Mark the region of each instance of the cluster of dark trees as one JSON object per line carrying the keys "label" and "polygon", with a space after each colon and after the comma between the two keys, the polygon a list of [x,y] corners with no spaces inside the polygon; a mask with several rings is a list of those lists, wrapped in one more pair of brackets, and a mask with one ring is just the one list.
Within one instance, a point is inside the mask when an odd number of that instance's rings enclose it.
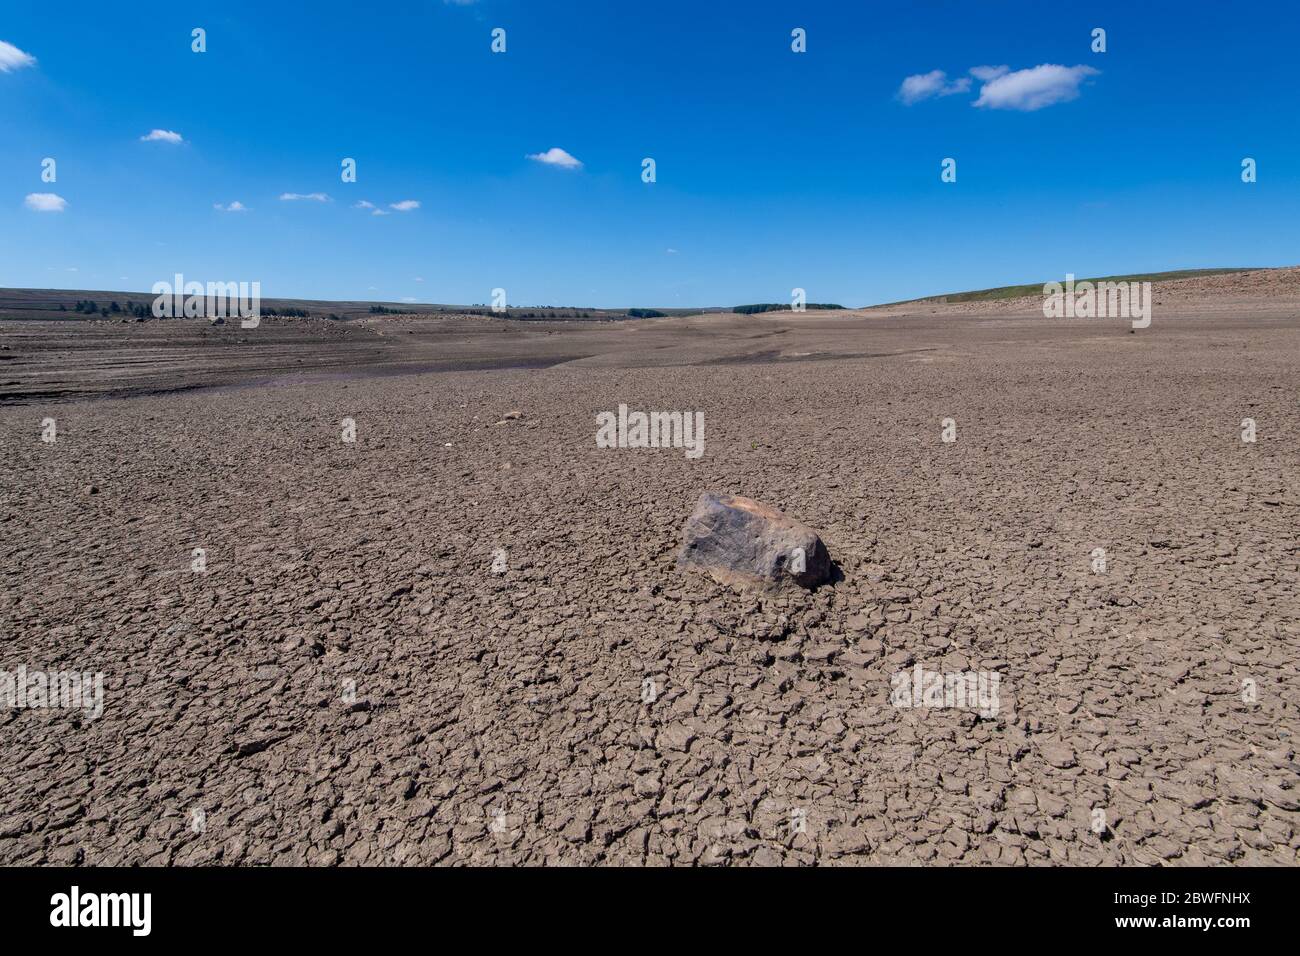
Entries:
{"label": "cluster of dark trees", "polygon": [[553,309],[522,311],[516,311],[508,313],[508,317],[521,318],[591,318],[591,312],[576,309],[564,310],[557,308]]}
{"label": "cluster of dark trees", "polygon": [[373,314],[408,314],[410,310],[406,310],[395,308],[391,308],[380,305],[372,305],[368,311]]}
{"label": "cluster of dark trees", "polygon": [[[151,316],[152,312],[151,307],[141,304],[136,304],[127,299],[124,307],[114,300],[107,306],[100,306],[92,300],[79,300],[74,307],[75,312],[91,315],[99,314],[102,318],[120,314],[129,315],[142,320]],[[67,311],[65,305],[59,304],[59,311]]]}
{"label": "cluster of dark trees", "polygon": [[[126,301],[125,308],[116,301],[102,307],[92,300],[78,300],[74,306],[75,312],[87,315],[99,315],[103,317],[119,314],[129,315],[139,319],[145,319],[152,316],[151,306]],[[303,309],[286,307],[278,310],[273,308],[261,310],[262,314],[271,316],[294,317],[305,318],[310,317],[310,312]],[[371,308],[371,312],[377,311],[397,313],[401,310],[391,309],[376,306]],[[328,318],[341,321],[342,317],[332,312]],[[66,306],[60,303],[59,311],[67,311]]]}
{"label": "cluster of dark trees", "polygon": [[[792,311],[793,307],[790,303],[763,303],[759,304],[743,305],[734,307],[732,311],[741,314],[750,314],[774,311]],[[843,305],[824,303],[807,303],[805,307],[811,310],[837,310],[844,309]]]}
{"label": "cluster of dark trees", "polygon": [[627,311],[628,316],[634,318],[666,317],[666,313],[652,309],[642,309],[634,308]]}
{"label": "cluster of dark trees", "polygon": [[[128,300],[124,309],[117,301],[113,301],[107,306],[100,306],[92,300],[78,300],[74,306],[74,312],[90,315],[98,314],[102,317],[124,313],[140,318],[146,318],[151,314],[150,309],[143,305],[136,305]],[[65,306],[60,303],[59,311],[67,311]]]}
{"label": "cluster of dark trees", "polygon": [[473,308],[442,310],[437,311],[458,314],[492,316],[503,316],[507,318],[528,319],[592,318],[591,312],[574,308],[538,308],[525,310],[520,308],[510,307],[502,312],[497,312],[489,308]]}

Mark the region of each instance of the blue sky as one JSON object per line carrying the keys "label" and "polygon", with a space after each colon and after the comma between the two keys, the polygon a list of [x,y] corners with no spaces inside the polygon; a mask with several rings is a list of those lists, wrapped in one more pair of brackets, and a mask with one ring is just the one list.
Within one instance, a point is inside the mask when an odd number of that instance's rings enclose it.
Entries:
{"label": "blue sky", "polygon": [[[1300,18],[1292,3],[1150,2],[676,2],[502,0],[292,4],[140,2],[124,5],[75,2],[8,4],[0,26],[0,250],[0,286],[144,290],[180,271],[189,281],[261,281],[264,296],[484,303],[501,286],[513,305],[688,306],[788,300],[794,286],[810,299],[856,305],[1065,275],[1299,262],[1300,100],[1293,59]],[[532,159],[556,147],[578,160],[578,169]],[[358,182],[340,182],[342,158],[357,159]],[[1241,183],[1242,158],[1257,159],[1258,182]],[[191,52],[192,28],[206,29],[207,53]],[[641,182],[642,158],[656,159],[657,183]],[[941,160],[957,160],[957,182],[941,183]],[[57,160],[57,182],[41,182],[42,158]],[[1106,53],[1091,52],[1092,28],[1106,28]],[[491,53],[491,30],[506,29],[506,53]],[[807,53],[791,51],[793,28],[806,29]],[[155,130],[177,133],[183,141],[141,140]]]}

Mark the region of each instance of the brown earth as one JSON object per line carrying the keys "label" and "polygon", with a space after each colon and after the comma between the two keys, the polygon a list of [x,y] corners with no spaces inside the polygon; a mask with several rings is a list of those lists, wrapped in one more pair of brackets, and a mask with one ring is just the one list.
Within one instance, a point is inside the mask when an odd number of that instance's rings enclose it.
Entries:
{"label": "brown earth", "polygon": [[[1183,307],[1172,297],[1137,335],[1122,320],[1062,320],[927,304],[865,312],[543,325],[456,318],[273,323],[248,331],[193,322],[0,324],[0,448],[0,669],[103,672],[103,714],[0,707],[0,864],[444,863],[1297,864],[1300,845],[1295,734],[1300,730],[1300,294],[1208,286]],[[704,489],[750,495],[819,530],[843,576],[809,594],[743,595],[675,567],[680,528]],[[596,448],[595,415],[623,404],[633,409],[704,411],[706,450]],[[999,709],[894,706],[890,683],[915,668],[999,675]],[[57,441],[40,441],[44,418],[56,419]],[[1242,419],[1257,422],[1257,442],[1241,441]],[[356,420],[356,442],[341,441],[343,418]],[[957,441],[941,442],[944,418],[954,419]],[[205,549],[206,572],[191,571],[194,549]]]}

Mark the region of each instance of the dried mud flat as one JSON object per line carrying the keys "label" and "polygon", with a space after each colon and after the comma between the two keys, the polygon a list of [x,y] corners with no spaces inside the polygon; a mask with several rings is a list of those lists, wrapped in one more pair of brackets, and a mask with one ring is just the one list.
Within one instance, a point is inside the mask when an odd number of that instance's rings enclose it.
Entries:
{"label": "dried mud flat", "polygon": [[[8,323],[0,519],[0,667],[103,672],[103,713],[0,708],[0,864],[1297,864],[1300,806],[1295,749],[1300,699],[1300,305],[1276,298],[1166,314],[1135,336],[1119,321],[917,313],[693,318],[585,327],[399,318],[334,330],[303,324],[217,332],[192,323],[106,328]],[[741,595],[674,566],[679,530],[700,492],[713,489],[756,497],[819,529],[843,577],[809,594]],[[597,449],[594,415],[623,404],[635,409],[704,411],[706,453],[691,461],[678,449]],[[999,713],[893,706],[890,679],[918,664],[934,672],[987,671],[1001,676]],[[940,442],[941,419],[955,419],[957,442]],[[57,420],[57,442],[39,440],[44,417]],[[1257,421],[1257,442],[1240,440],[1245,417]],[[341,441],[342,419],[356,419],[356,442]],[[191,571],[193,549],[205,549],[207,571]],[[1106,549],[1106,572],[1093,573],[1093,549]]]}

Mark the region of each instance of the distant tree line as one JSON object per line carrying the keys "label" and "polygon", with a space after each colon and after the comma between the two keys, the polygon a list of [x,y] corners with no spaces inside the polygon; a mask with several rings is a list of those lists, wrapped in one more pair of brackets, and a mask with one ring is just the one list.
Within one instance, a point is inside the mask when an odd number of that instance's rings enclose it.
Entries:
{"label": "distant tree line", "polygon": [[[118,302],[113,301],[107,306],[101,306],[92,300],[77,300],[74,306],[75,312],[87,315],[93,315],[97,314],[104,318],[112,314],[121,314],[124,310]],[[132,302],[128,301],[125,312],[140,316],[141,312],[133,310]],[[59,304],[59,311],[67,311],[65,305]],[[148,314],[146,310],[143,314]]]}
{"label": "distant tree line", "polygon": [[[127,300],[124,306],[114,300],[104,307],[92,300],[77,300],[74,306],[73,312],[90,316],[97,314],[102,317],[113,315],[128,315],[140,320],[152,317],[152,308],[148,305],[135,303],[131,300]],[[312,314],[306,309],[286,307],[281,309],[270,308],[261,310],[261,314],[271,316],[309,318]],[[401,310],[380,307],[371,307],[371,312],[381,311],[388,313],[397,313]],[[329,319],[341,321],[343,317],[335,313],[329,313]],[[66,304],[59,303],[58,311],[67,312]]]}
{"label": "distant tree line", "polygon": [[[793,307],[790,303],[763,303],[759,304],[742,305],[734,307],[732,311],[741,314],[750,314],[774,311],[792,311]],[[805,307],[811,310],[841,310],[845,307],[838,304],[820,303],[807,303]]]}
{"label": "distant tree line", "polygon": [[509,307],[503,311],[495,311],[489,307],[472,307],[460,309],[440,309],[435,311],[467,315],[494,316],[521,319],[591,318],[593,314],[589,311],[570,307]]}
{"label": "distant tree line", "polygon": [[[381,315],[416,314],[449,314],[512,318],[517,319],[589,319],[606,314],[599,311],[569,306],[543,307],[538,306],[526,307],[509,306],[499,311],[480,303],[465,307],[423,307],[397,308],[380,305],[371,305],[368,310],[371,314]],[[666,317],[668,313],[653,309],[628,309],[626,315],[633,318]]]}

